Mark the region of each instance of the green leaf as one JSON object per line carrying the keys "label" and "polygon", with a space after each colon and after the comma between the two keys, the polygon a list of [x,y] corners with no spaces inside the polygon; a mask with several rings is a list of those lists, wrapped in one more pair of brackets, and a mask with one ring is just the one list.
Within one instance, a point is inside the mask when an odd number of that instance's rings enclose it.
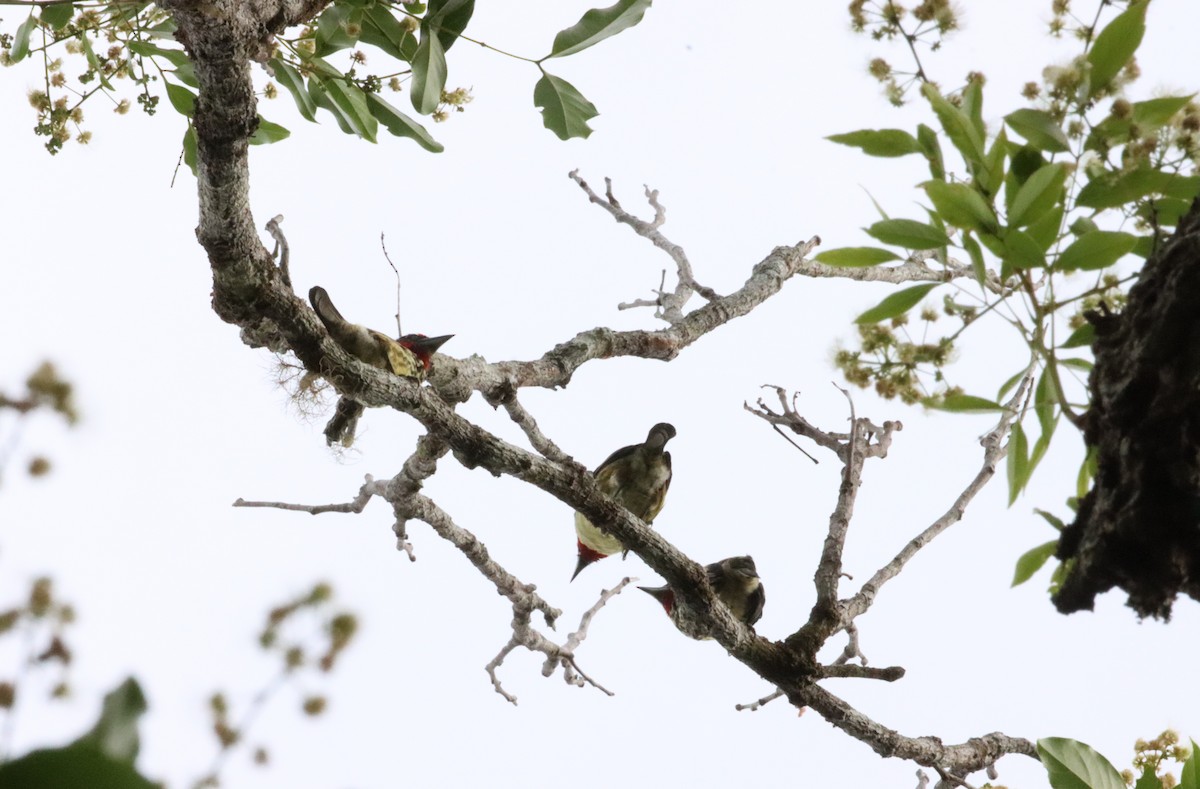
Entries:
{"label": "green leaf", "polygon": [[376,142],[377,122],[370,114],[363,91],[353,84],[349,84],[340,79],[318,77],[314,80],[310,80],[310,92],[316,102],[333,113],[343,131],[354,134],[371,142]]}
{"label": "green leaf", "polygon": [[1073,332],[1059,347],[1063,349],[1067,349],[1081,347],[1090,347],[1094,341],[1095,337],[1095,327],[1090,323],[1086,323]]}
{"label": "green leaf", "polygon": [[866,129],[858,131],[828,136],[827,140],[840,144],[859,148],[868,155],[879,157],[898,157],[910,154],[924,152],[920,142],[908,132],[897,129],[888,129],[874,130]]}
{"label": "green leaf", "polygon": [[1133,56],[1141,42],[1145,31],[1146,2],[1131,4],[1100,31],[1091,49],[1087,54],[1087,60],[1091,66],[1089,96],[1095,96],[1108,86]]}
{"label": "green leaf", "polygon": [[1139,208],[1138,216],[1161,228],[1175,226],[1191,207],[1191,201],[1180,199],[1163,197],[1149,200]]}
{"label": "green leaf", "polygon": [[858,316],[855,320],[855,324],[869,324],[896,317],[905,313],[920,302],[925,295],[940,283],[929,283],[907,288],[892,294],[883,299],[879,304]]}
{"label": "green leaf", "polygon": [[1040,245],[1026,232],[1019,230],[1009,230],[1004,237],[1004,262],[1013,268],[1018,269],[1044,268],[1046,264],[1045,256]]}
{"label": "green leaf", "polygon": [[260,115],[258,118],[258,124],[256,129],[249,139],[249,144],[254,145],[271,144],[283,140],[290,136],[290,131],[282,126],[266,120]]}
{"label": "green leaf", "polygon": [[111,83],[104,74],[99,60],[95,53],[89,36],[85,33],[77,38],[84,51],[85,57],[89,65],[89,69],[93,71],[101,84],[104,88],[110,91],[114,89]]}
{"label": "green leaf", "polygon": [[814,260],[830,266],[841,267],[865,267],[877,265],[886,262],[901,259],[900,256],[888,250],[872,247],[847,247],[828,250],[822,252],[815,256]]}
{"label": "green leaf", "polygon": [[1181,773],[1180,782],[1178,789],[1200,789],[1200,749],[1195,740],[1191,740],[1191,753],[1184,765]]}
{"label": "green leaf", "polygon": [[588,120],[597,116],[598,112],[593,104],[584,97],[567,81],[548,73],[543,73],[543,77],[536,83],[534,91],[534,106],[541,108],[544,126],[555,133],[562,140],[588,137],[593,131],[587,124]]}
{"label": "green leaf", "polygon": [[950,412],[973,413],[1000,412],[1005,410],[1004,406],[982,397],[964,394],[948,394],[940,404],[933,407]]}
{"label": "green leaf", "polygon": [[1162,789],[1162,782],[1157,776],[1153,767],[1147,765],[1132,789]]}
{"label": "green leaf", "polygon": [[1059,540],[1052,540],[1029,550],[1020,556],[1016,563],[1014,575],[1011,587],[1015,587],[1028,581],[1054,554]]}
{"label": "green leaf", "polygon": [[975,175],[975,183],[979,190],[989,198],[994,198],[1003,183],[1005,173],[1004,164],[1008,151],[1009,145],[1004,128],[1002,127],[985,158],[983,167]]}
{"label": "green leaf", "polygon": [[1040,150],[1052,153],[1069,151],[1069,142],[1065,133],[1057,122],[1047,112],[1023,107],[1009,114],[1004,119],[1008,126],[1023,137],[1030,145]]}
{"label": "green leaf", "polygon": [[1039,756],[1048,773],[1049,780],[1053,789],[1128,789],[1120,775],[1107,759],[1084,743],[1065,738],[1042,738],[1037,744]]}
{"label": "green leaf", "polygon": [[29,53],[29,42],[32,31],[37,28],[38,19],[30,14],[21,25],[19,25],[13,37],[13,42],[10,50],[11,62],[14,64],[24,59]]}
{"label": "green leaf", "polygon": [[1066,166],[1051,163],[1039,168],[1019,188],[1008,214],[1008,221],[1011,227],[1023,227],[1033,222],[1063,199],[1063,188],[1067,172]]}
{"label": "green leaf", "polygon": [[315,55],[322,57],[354,46],[358,40],[358,35],[349,32],[352,23],[356,29],[361,30],[362,9],[349,9],[343,5],[334,3],[328,7],[318,16],[315,39],[316,46]]}
{"label": "green leaf", "polygon": [[75,11],[74,5],[70,3],[63,3],[55,5],[45,5],[41,7],[40,14],[41,20],[55,30],[60,30],[74,17]]}
{"label": "green leaf", "polygon": [[932,107],[947,136],[962,155],[972,171],[977,170],[982,163],[983,155],[983,141],[973,122],[963,111],[946,100],[932,83],[925,83],[920,90]]}
{"label": "green leaf", "polygon": [[1056,424],[1059,405],[1058,401],[1057,390],[1051,370],[1047,367],[1042,373],[1035,387],[1034,402],[1034,408],[1040,425],[1042,437],[1049,440],[1049,436],[1053,434]]}
{"label": "green leaf", "polygon": [[1093,270],[1105,268],[1112,265],[1132,249],[1138,238],[1128,233],[1097,230],[1079,237],[1061,253],[1055,267],[1060,271]]}
{"label": "green leaf", "polygon": [[1094,366],[1093,362],[1085,359],[1075,358],[1063,358],[1058,360],[1059,364],[1068,367],[1090,373]]}
{"label": "green leaf", "polygon": [[1034,509],[1034,512],[1042,517],[1059,532],[1063,531],[1066,527],[1064,523],[1061,519],[1049,512],[1039,509]]}
{"label": "green leaf", "polygon": [[981,285],[986,285],[987,273],[984,260],[981,249],[978,242],[968,233],[964,233],[962,237],[962,246],[967,253],[970,259],[973,273],[977,281]]}
{"label": "green leaf", "polygon": [[313,78],[309,80],[307,88],[310,97],[316,106],[329,112],[334,118],[341,131],[346,134],[356,135],[355,131],[346,120],[340,109],[335,105],[323,87],[321,82],[314,72]]}
{"label": "green leaf", "polygon": [[881,242],[914,250],[934,249],[948,245],[950,240],[943,231],[924,223],[906,219],[892,219],[877,222],[865,229],[867,233]]}
{"label": "green leaf", "polygon": [[376,4],[365,9],[362,24],[360,40],[377,47],[394,58],[410,63],[416,55],[417,39],[396,17],[388,7],[382,4]]}
{"label": "green leaf", "polygon": [[1173,119],[1178,112],[1188,105],[1197,94],[1192,94],[1186,96],[1163,97],[1132,103],[1132,118],[1135,124],[1145,131],[1159,128]]}
{"label": "green leaf", "polygon": [[964,184],[934,180],[924,182],[922,186],[943,220],[957,228],[995,232],[999,227],[997,218],[985,199],[974,189]]}
{"label": "green leaf", "polygon": [[1091,481],[1094,477],[1097,471],[1097,455],[1095,447],[1089,449],[1087,456],[1081,464],[1077,479],[1077,486],[1076,497],[1081,499],[1087,494]]}
{"label": "green leaf", "polygon": [[1030,479],[1049,447],[1052,438],[1052,434],[1042,434],[1035,443],[1031,453],[1028,468],[1028,475]]}
{"label": "green leaf", "polygon": [[182,142],[183,152],[183,162],[191,171],[194,176],[198,175],[197,144],[195,129],[193,125],[189,123]]}
{"label": "green leaf", "polygon": [[175,67],[171,72],[178,81],[197,89],[199,85],[194,73],[194,67],[184,50],[163,48],[145,41],[134,40],[127,43],[127,48],[133,53],[142,57],[161,58],[167,61]]}
{"label": "green leaf", "polygon": [[320,57],[313,57],[306,59],[304,64],[315,76],[335,79],[344,80],[345,76],[342,72]]}
{"label": "green leaf", "polygon": [[1009,391],[1013,389],[1019,381],[1021,381],[1025,374],[1024,371],[1021,371],[1011,377],[1003,383],[998,391],[997,400],[1003,399]]}
{"label": "green leaf", "polygon": [[194,117],[196,94],[181,85],[168,82],[164,84],[168,98],[173,107],[182,115],[189,118]]}
{"label": "green leaf", "polygon": [[576,24],[559,32],[556,36],[550,54],[545,58],[563,57],[577,53],[594,45],[640,22],[651,4],[651,0],[620,0],[608,8],[588,10]]}
{"label": "green leaf", "polygon": [[113,760],[131,763],[136,758],[139,747],[139,741],[137,729],[138,719],[147,711],[147,702],[138,682],[130,677],[104,697],[100,716],[97,722],[89,732],[78,739],[74,744],[91,747]]}
{"label": "green leaf", "polygon": [[1176,198],[1189,200],[1195,196],[1200,184],[1200,176],[1181,176],[1146,166],[1142,166],[1122,173],[1107,172],[1094,177],[1080,192],[1076,202],[1081,206],[1099,209],[1119,207],[1153,194],[1160,194]]}
{"label": "green leaf", "polygon": [[935,131],[925,124],[919,124],[917,138],[923,152],[927,158],[932,178],[939,180],[945,180],[944,160],[939,140]]}
{"label": "green leaf", "polygon": [[432,29],[436,31],[443,50],[448,51],[458,39],[472,17],[474,9],[474,0],[430,0],[427,12],[421,26],[421,33],[423,37]]}
{"label": "green leaf", "polygon": [[961,93],[961,108],[965,115],[969,118],[981,140],[985,139],[986,131],[982,116],[983,99],[982,94],[982,81],[977,79],[971,79]]}
{"label": "green leaf", "polygon": [[278,58],[269,61],[268,66],[277,82],[285,87],[291,94],[299,112],[305,119],[315,122],[317,106],[309,94],[305,86],[304,79],[298,70]]}
{"label": "green leaf", "polygon": [[61,748],[36,750],[14,760],[0,765],[0,786],[27,789],[63,789],[67,787],[87,787],[91,789],[155,789],[162,784],[147,779],[138,773],[131,764],[111,759],[93,747],[85,745],[73,745]]}
{"label": "green leaf", "polygon": [[369,110],[373,117],[385,126],[392,135],[413,139],[424,149],[438,154],[444,150],[444,146],[431,137],[425,128],[417,122],[374,93],[366,93],[366,99]]}
{"label": "green leaf", "polygon": [[414,107],[420,114],[428,115],[436,110],[446,83],[447,71],[444,49],[439,36],[424,31],[412,61],[411,99]]}
{"label": "green leaf", "polygon": [[1059,202],[1027,226],[1027,232],[1038,244],[1043,252],[1047,251],[1059,237],[1065,207],[1063,202]]}
{"label": "green leaf", "polygon": [[1017,423],[1013,425],[1007,447],[1007,471],[1009,491],[1009,499],[1008,504],[1010,508],[1029,481],[1031,470],[1029,462],[1027,437],[1021,424]]}

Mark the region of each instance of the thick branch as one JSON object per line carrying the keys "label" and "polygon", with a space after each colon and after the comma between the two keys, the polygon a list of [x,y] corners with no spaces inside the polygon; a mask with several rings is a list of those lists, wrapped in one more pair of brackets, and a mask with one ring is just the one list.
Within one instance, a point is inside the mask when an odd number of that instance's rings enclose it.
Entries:
{"label": "thick branch", "polygon": [[812,685],[802,695],[803,701],[836,727],[868,745],[883,757],[911,760],[928,767],[939,768],[951,773],[964,775],[986,768],[1006,754],[1019,754],[1038,759],[1034,744],[1022,738],[1015,738],[996,732],[973,738],[964,743],[946,746],[936,737],[906,737],[865,717],[840,698],[818,686]]}

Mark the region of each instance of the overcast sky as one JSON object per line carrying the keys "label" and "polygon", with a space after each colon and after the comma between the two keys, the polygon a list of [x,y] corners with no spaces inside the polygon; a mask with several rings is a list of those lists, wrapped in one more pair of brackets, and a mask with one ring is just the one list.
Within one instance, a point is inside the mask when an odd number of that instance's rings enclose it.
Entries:
{"label": "overcast sky", "polygon": [[[634,590],[616,597],[597,617],[577,659],[614,697],[540,676],[541,658],[514,652],[500,674],[519,707],[495,694],[482,668],[509,638],[510,607],[458,552],[418,522],[409,527],[417,562],[395,551],[389,508],[375,501],[360,516],[231,509],[237,497],[325,504],[353,499],[365,474],[391,477],[411,451],[418,427],[401,413],[368,411],[355,452],[339,458],[323,445],[323,417],[303,420],[273,382],[269,353],[247,349],[210,308],[211,273],[195,237],[195,181],[185,170],[169,189],[185,122],[170,110],[116,118],[98,96],[86,109],[95,140],[51,158],[41,149],[25,94],[42,76],[25,63],[0,79],[4,160],[0,391],[12,392],[41,358],[52,358],[77,386],[83,422],[70,432],[49,416],[31,418],[0,490],[0,601],[14,600],[38,574],[52,574],[78,609],[74,700],[51,708],[24,698],[14,732],[17,750],[70,740],[94,719],[100,695],[130,673],[142,680],[152,708],[143,728],[142,771],[180,788],[205,770],[214,752],[204,701],[215,686],[228,690],[237,714],[274,671],[253,642],[267,608],[326,578],[362,618],[363,630],[328,683],[329,713],[300,720],[297,693],[283,692],[248,737],[272,750],[273,766],[261,770],[243,752],[226,768],[227,787],[550,786],[712,786],[736,776],[761,787],[913,787],[915,764],[883,760],[812,713],[799,717],[782,700],[753,713],[733,709],[772,690],[713,643],[692,642],[674,630],[656,602]],[[450,85],[474,88],[467,112],[429,129],[447,148],[438,156],[386,135],[374,146],[300,119],[286,94],[260,110],[294,132],[289,141],[253,150],[251,200],[258,226],[283,213],[297,291],[321,283],[349,318],[390,331],[395,310],[394,278],[378,248],[381,231],[403,274],[404,330],[457,335],[441,350],[455,357],[530,359],[589,327],[656,328],[649,310],[617,312],[617,303],[651,295],[670,259],[593,205],[566,176],[575,167],[596,187],[609,175],[625,208],[643,212],[642,184],[658,189],[669,218],[662,232],[687,250],[699,281],[726,294],[774,247],[821,235],[826,248],[864,243],[874,197],[894,216],[921,217],[912,185],[927,176],[922,161],[868,159],[822,138],[863,127],[915,127],[925,108],[891,109],[864,68],[879,46],[848,31],[844,3],[659,3],[639,26],[580,55],[550,64],[600,108],[591,139],[562,143],[544,128],[530,101],[537,69],[462,42],[450,52]],[[1048,572],[1010,591],[1015,558],[1054,535],[1032,508],[1065,512],[1081,448],[1065,424],[1028,493],[1009,509],[1002,477],[889,587],[860,623],[862,649],[874,665],[906,667],[899,683],[829,680],[826,686],[887,727],[955,742],[989,732],[1084,739],[1126,768],[1134,741],[1172,726],[1197,736],[1196,603],[1181,601],[1170,624],[1137,621],[1116,593],[1100,598],[1095,614],[1057,615],[1044,593]],[[698,562],[751,553],[769,593],[758,633],[780,639],[795,630],[813,604],[811,577],[838,487],[838,464],[827,454],[816,467],[741,407],[767,383],[801,391],[800,413],[823,429],[842,430],[848,413],[831,355],[852,337],[851,319],[888,293],[890,286],[797,279],[750,316],[723,327],[669,363],[624,359],[588,363],[563,392],[525,391],[522,401],[558,445],[590,467],[661,420],[674,423],[674,482],[656,528]],[[904,422],[887,460],[868,462],[846,553],[847,594],[944,510],[977,470],[990,417],[931,414],[856,392],[858,414]],[[448,457],[426,490],[501,563],[563,610],[560,641],[602,590],[628,574],[659,582],[636,557],[591,566],[572,584],[576,545],[569,508],[519,483],[460,468]],[[965,3],[964,31],[925,65],[947,87],[973,68],[987,73],[984,116],[991,130],[1020,103],[1019,87],[1072,49],[1043,36],[1049,2]],[[1155,0],[1142,53],[1138,96],[1194,88],[1194,73],[1178,74],[1200,18],[1193,0]],[[498,47],[535,57],[590,4],[535,1],[514,10],[482,2],[467,33]],[[982,326],[963,342],[953,381],[988,397],[1023,361],[1012,334]],[[1027,788],[1047,785],[1036,762],[1007,756],[999,782]],[[521,433],[476,396],[460,412],[515,442]],[[55,460],[51,477],[31,482],[17,471],[34,450]],[[17,656],[0,648],[0,679],[15,672]]]}

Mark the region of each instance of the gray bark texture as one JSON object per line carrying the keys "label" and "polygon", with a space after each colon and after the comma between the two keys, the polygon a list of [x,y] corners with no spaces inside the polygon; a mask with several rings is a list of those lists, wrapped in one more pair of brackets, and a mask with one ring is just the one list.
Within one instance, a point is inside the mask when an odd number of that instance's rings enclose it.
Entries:
{"label": "gray bark texture", "polygon": [[1085,443],[1096,455],[1098,472],[1092,488],[1080,503],[1076,520],[1062,532],[1056,556],[1070,563],[1068,573],[1053,601],[1062,613],[1092,609],[1096,595],[1118,586],[1128,594],[1128,605],[1144,617],[1169,617],[1173,600],[1182,593],[1200,601],[1200,201],[1180,223],[1174,236],[1149,258],[1121,314],[1091,314],[1096,330],[1095,365],[1090,378],[1091,403],[1085,422]]}

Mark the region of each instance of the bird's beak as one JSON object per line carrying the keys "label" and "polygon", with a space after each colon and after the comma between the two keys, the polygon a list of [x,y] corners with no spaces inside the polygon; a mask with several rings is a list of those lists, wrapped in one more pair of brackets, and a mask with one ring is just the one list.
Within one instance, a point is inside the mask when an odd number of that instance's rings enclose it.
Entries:
{"label": "bird's beak", "polygon": [[571,577],[571,581],[573,581],[583,569],[587,567],[593,560],[590,559],[583,555],[579,555],[576,567]]}
{"label": "bird's beak", "polygon": [[444,343],[451,339],[455,335],[443,335],[436,337],[421,338],[412,342],[414,349],[430,355],[437,351]]}

